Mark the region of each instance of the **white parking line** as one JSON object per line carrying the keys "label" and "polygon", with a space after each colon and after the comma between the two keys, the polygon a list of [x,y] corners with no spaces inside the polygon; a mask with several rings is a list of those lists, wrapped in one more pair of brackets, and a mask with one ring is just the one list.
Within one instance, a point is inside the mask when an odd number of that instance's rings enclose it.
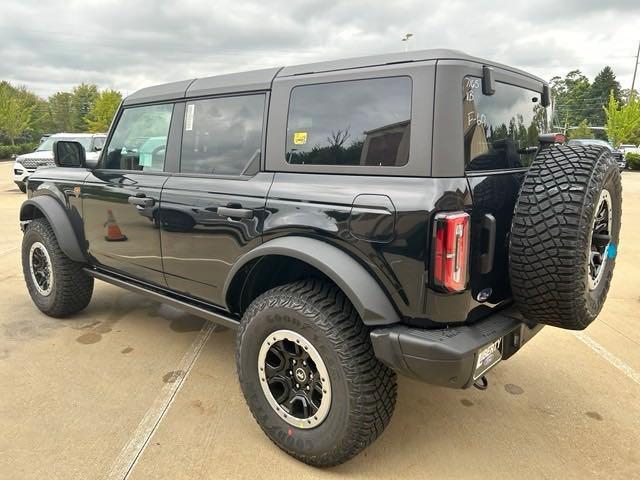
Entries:
{"label": "white parking line", "polygon": [[179,363],[176,370],[184,372],[174,383],[166,383],[142,419],[130,440],[120,453],[114,462],[107,478],[111,480],[123,480],[128,478],[134,467],[169,408],[199,356],[207,340],[216,327],[213,323],[206,322]]}
{"label": "white parking line", "polygon": [[573,332],[574,335],[581,341],[588,346],[595,352],[611,364],[622,372],[629,378],[638,384],[640,384],[640,374],[625,362],[607,350],[589,336],[582,332]]}

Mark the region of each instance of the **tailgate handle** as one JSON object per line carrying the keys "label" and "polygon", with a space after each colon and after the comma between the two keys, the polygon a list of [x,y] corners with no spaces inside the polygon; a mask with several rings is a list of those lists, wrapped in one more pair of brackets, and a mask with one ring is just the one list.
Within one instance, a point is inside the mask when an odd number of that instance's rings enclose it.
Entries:
{"label": "tailgate handle", "polygon": [[493,268],[495,250],[496,232],[496,221],[494,215],[486,213],[482,220],[482,226],[483,238],[485,238],[484,232],[486,232],[486,237],[487,241],[486,246],[486,250],[480,254],[480,274],[488,274]]}

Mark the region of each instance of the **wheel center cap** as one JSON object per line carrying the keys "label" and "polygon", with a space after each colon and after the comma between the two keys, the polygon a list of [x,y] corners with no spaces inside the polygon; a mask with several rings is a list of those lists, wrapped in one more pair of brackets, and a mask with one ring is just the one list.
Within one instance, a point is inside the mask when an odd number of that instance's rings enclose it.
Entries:
{"label": "wheel center cap", "polygon": [[297,368],[295,371],[295,373],[296,377],[299,382],[304,382],[306,379],[306,375],[305,371],[301,368]]}

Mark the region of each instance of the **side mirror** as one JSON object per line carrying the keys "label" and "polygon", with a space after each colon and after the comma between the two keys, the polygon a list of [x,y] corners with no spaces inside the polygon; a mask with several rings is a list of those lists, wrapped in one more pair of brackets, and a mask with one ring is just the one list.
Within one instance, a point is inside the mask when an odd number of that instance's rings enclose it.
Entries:
{"label": "side mirror", "polygon": [[95,145],[93,150],[97,152],[102,150],[104,148],[100,145]]}
{"label": "side mirror", "polygon": [[10,158],[14,160],[16,159],[18,155],[14,153],[15,154],[11,154]]}
{"label": "side mirror", "polygon": [[56,166],[61,167],[74,167],[78,168],[85,167],[86,163],[86,156],[84,148],[79,142],[71,141],[56,141],[53,146],[53,155]]}

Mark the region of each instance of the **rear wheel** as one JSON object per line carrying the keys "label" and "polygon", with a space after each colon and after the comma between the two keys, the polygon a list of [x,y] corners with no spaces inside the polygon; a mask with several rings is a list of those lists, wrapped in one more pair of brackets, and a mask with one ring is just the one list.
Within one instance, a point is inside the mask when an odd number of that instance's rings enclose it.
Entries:
{"label": "rear wheel", "polygon": [[608,149],[567,145],[545,149],[537,156],[525,177],[514,212],[510,242],[510,272],[513,295],[525,316],[532,321],[569,329],[582,330],[594,320],[604,304],[612,277],[618,245],[621,220],[622,192],[620,172],[614,159]]}
{"label": "rear wheel", "polygon": [[332,466],[345,462],[363,450],[379,436],[390,421],[396,401],[396,379],[394,373],[374,357],[367,329],[346,297],[332,284],[318,280],[306,280],[275,288],[256,299],[245,312],[237,338],[237,367],[241,385],[247,403],[256,420],[268,437],[282,450],[305,463],[316,466]]}
{"label": "rear wheel", "polygon": [[33,301],[42,312],[53,317],[63,317],[71,315],[85,308],[90,301],[93,290],[93,278],[85,273],[82,264],[71,260],[62,252],[52,229],[45,218],[37,218],[30,222],[23,238],[22,247],[22,258],[23,272],[29,293]]}

